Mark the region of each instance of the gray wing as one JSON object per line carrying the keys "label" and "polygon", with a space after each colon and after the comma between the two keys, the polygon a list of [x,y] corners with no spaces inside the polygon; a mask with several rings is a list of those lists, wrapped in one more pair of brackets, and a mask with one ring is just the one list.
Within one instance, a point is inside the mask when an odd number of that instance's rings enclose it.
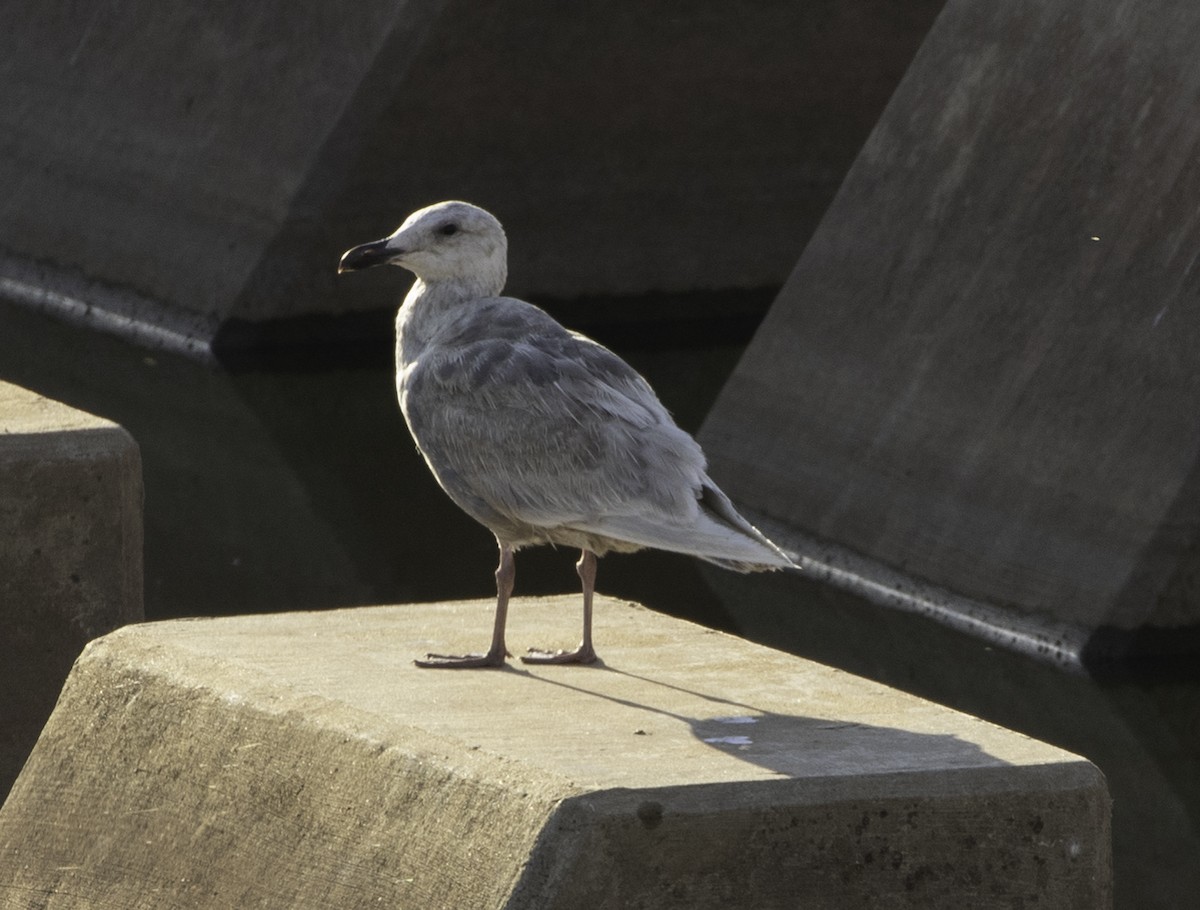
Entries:
{"label": "gray wing", "polygon": [[470,322],[429,346],[401,383],[401,403],[414,438],[440,483],[461,507],[494,530],[503,525],[602,527],[610,518],[625,517],[648,521],[680,519],[694,512],[704,478],[704,458],[695,440],[678,428],[645,380],[615,354],[585,337],[569,332],[533,306],[499,299],[500,306],[479,306]]}

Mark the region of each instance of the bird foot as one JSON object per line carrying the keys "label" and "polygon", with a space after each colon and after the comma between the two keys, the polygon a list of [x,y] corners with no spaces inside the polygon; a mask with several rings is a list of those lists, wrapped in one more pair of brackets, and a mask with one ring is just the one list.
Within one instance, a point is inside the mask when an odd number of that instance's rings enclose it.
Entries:
{"label": "bird foot", "polygon": [[530,648],[528,653],[519,657],[522,662],[528,664],[591,664],[597,660],[597,655],[591,645],[581,645],[573,651],[549,651]]}
{"label": "bird foot", "polygon": [[425,659],[415,659],[414,664],[419,667],[428,668],[462,669],[504,667],[507,651],[490,651],[485,654],[451,655],[428,653]]}

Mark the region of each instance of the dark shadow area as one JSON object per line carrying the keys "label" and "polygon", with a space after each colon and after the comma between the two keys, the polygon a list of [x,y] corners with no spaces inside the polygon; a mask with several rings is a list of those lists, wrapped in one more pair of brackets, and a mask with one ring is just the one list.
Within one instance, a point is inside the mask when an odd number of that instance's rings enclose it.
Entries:
{"label": "dark shadow area", "polygon": [[[618,351],[709,348],[718,339],[721,344],[743,346],[749,341],[779,290],[776,286],[755,289],[643,295],[636,297],[589,297],[572,300],[534,300],[556,319]],[[338,315],[318,314],[260,321],[233,319],[223,322],[212,342],[213,352],[221,366],[233,373],[270,371],[313,372],[351,368],[390,369],[394,357],[392,328],[395,307]],[[401,299],[411,281],[410,275],[393,273],[396,300]]]}
{"label": "dark shadow area", "polygon": [[1081,660],[1093,678],[1114,682],[1140,679],[1152,683],[1174,680],[1200,682],[1200,626],[1173,628],[1146,627],[1133,629],[1102,626],[1093,632],[1082,650]]}
{"label": "dark shadow area", "polygon": [[[0,716],[6,720],[0,727],[0,804],[2,804],[25,762],[56,702],[59,690],[65,681],[77,654],[72,653],[70,644],[74,642],[82,649],[78,630],[65,618],[48,615],[41,618],[37,628],[4,623],[6,659],[0,669]],[[47,648],[45,643],[56,635],[59,645],[56,649]]]}
{"label": "dark shadow area", "polygon": [[1117,682],[1138,678],[1153,682],[1200,681],[1200,625],[1193,623],[1194,605],[1200,597],[1200,529],[1194,519],[1200,509],[1200,456],[1184,476],[1169,505],[1154,526],[1123,586],[1114,594],[1108,614],[1110,622],[1095,629],[1082,652],[1083,662],[1093,676]]}

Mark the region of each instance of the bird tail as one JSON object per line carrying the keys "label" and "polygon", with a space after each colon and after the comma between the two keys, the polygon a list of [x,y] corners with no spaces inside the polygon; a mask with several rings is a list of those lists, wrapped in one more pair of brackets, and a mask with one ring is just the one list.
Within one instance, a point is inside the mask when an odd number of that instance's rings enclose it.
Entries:
{"label": "bird tail", "polygon": [[711,555],[697,554],[700,558],[726,569],[742,572],[771,571],[783,568],[799,568],[796,556],[785,551],[767,537],[736,511],[728,497],[714,484],[706,479],[702,486],[700,501],[701,514],[719,526],[735,528],[743,537],[756,544],[759,554],[748,559],[717,554]]}
{"label": "bird tail", "polygon": [[666,550],[694,556],[726,569],[742,572],[765,571],[799,567],[793,557],[770,540],[738,513],[724,493],[706,478],[702,484],[698,513],[691,522],[672,524],[663,521],[661,517],[644,515],[608,516],[597,526],[577,525],[578,529],[641,546]]}

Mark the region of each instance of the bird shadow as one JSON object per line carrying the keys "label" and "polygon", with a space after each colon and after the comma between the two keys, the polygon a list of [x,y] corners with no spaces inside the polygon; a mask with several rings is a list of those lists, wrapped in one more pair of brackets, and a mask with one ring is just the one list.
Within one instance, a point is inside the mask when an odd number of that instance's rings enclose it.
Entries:
{"label": "bird shadow", "polygon": [[786,714],[598,663],[591,665],[594,670],[626,678],[669,693],[694,698],[713,707],[711,712],[682,713],[664,706],[635,700],[512,666],[509,670],[534,680],[685,724],[695,740],[714,750],[785,777],[798,778],[843,774],[893,773],[1006,766],[1010,763],[991,755],[975,743],[951,733],[927,733],[857,721]]}

